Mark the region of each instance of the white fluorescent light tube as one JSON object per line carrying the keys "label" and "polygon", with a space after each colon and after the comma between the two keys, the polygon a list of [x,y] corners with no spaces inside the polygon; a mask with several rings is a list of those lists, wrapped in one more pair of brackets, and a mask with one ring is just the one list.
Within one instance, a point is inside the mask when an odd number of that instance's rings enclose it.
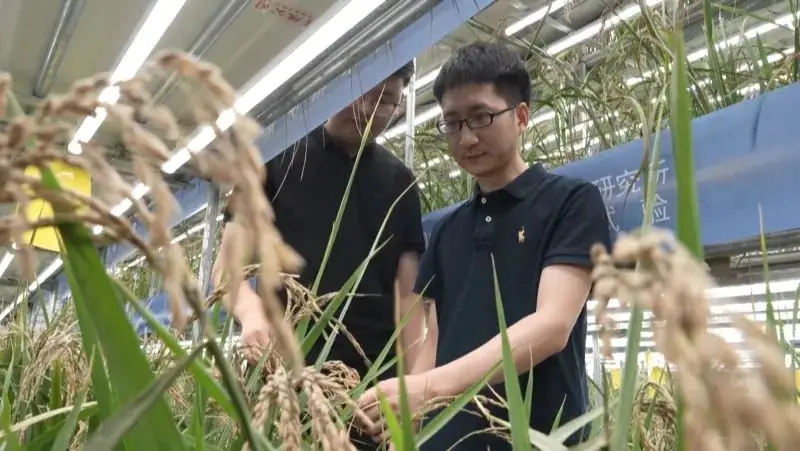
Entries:
{"label": "white fluorescent light tube", "polygon": [[[295,42],[300,42],[292,51],[247,88],[239,97],[234,106],[235,113],[246,114],[260,102],[309,64],[313,59],[322,54],[337,40],[380,6],[386,0],[350,0],[308,36],[301,35]],[[162,165],[162,171],[171,175],[191,159],[191,154],[202,151],[215,137],[212,127],[204,126],[187,146],[179,149]],[[217,126],[224,130],[231,126],[235,119],[234,111],[225,110],[217,120]]]}
{"label": "white fluorescent light tube", "polygon": [[[603,31],[611,28],[623,21],[632,19],[638,17],[641,13],[641,9],[640,4],[636,3],[628,6],[616,13],[611,15],[607,18],[601,19],[562,39],[549,46],[545,51],[551,55],[556,55],[585,41],[599,34]],[[661,4],[664,0],[646,0],[645,7],[653,7]]]}
{"label": "white fluorescent light tube", "polygon": [[63,262],[60,258],[56,258],[37,278],[37,279],[28,286],[27,290],[22,293],[9,305],[0,313],[0,321],[4,320],[24,299],[27,293],[29,293],[37,289],[41,283],[44,283],[48,278],[54,274],[63,266]]}
{"label": "white fluorescent light tube", "polygon": [[[227,110],[222,112],[216,122],[217,126],[224,131],[235,122],[235,113],[246,114],[260,102],[289,80],[293,76],[308,65],[313,59],[322,54],[336,41],[386,1],[384,0],[350,0],[309,36],[298,38],[300,44],[239,96],[234,106],[234,110]],[[173,173],[189,161],[192,153],[197,153],[201,151],[215,139],[214,129],[204,125],[186,147],[179,149],[162,166],[162,171],[169,174]]]}
{"label": "white fluorescent light tube", "polygon": [[[112,85],[131,78],[135,75],[169,26],[185,4],[187,0],[158,0],[137,32],[133,40],[127,48],[122,58],[112,73],[109,80]],[[79,127],[75,135],[68,145],[69,152],[79,155],[82,151],[81,144],[89,141],[97,131],[106,117],[106,112],[104,108],[98,106],[94,116],[87,117]],[[113,86],[102,91],[99,100],[103,103],[114,105],[120,98],[119,89]]]}
{"label": "white fluorescent light tube", "polygon": [[509,26],[505,30],[505,34],[508,36],[515,34],[526,27],[531,25],[541,20],[548,15],[553,14],[564,8],[567,4],[567,0],[554,0],[552,3],[535,11]]}
{"label": "white fluorescent light tube", "polygon": [[[413,125],[418,126],[437,117],[441,114],[441,108],[437,105],[415,116]],[[388,130],[377,140],[379,144],[385,142],[385,140],[390,139],[405,132],[406,128],[405,121]]]}
{"label": "white fluorescent light tube", "polygon": [[[629,20],[636,17],[641,14],[641,8],[638,3],[630,5],[607,19],[601,19],[593,23],[553,44],[546,49],[547,54],[554,55],[560,53],[570,48],[595,36],[606,29],[615,26],[624,20]],[[439,68],[419,78],[415,89],[418,90],[433,81],[441,69]],[[385,133],[380,138],[379,143],[383,143],[387,140],[399,135],[405,128],[405,121]],[[661,4],[664,0],[646,0],[646,7],[653,7]]]}
{"label": "white fluorescent light tube", "polygon": [[[756,26],[744,32],[744,37],[747,41],[758,36],[763,35],[782,26],[791,26],[793,22],[793,15],[790,13],[776,19],[774,23],[767,23]],[[714,45],[717,50],[721,50],[741,42],[741,36],[738,34],[730,38]],[[707,46],[686,56],[689,62],[694,62],[704,58],[709,54]]]}
{"label": "white fluorescent light tube", "polygon": [[0,262],[0,276],[2,276],[8,268],[13,260],[15,255],[11,252],[6,252],[6,253],[3,258]]}
{"label": "white fluorescent light tube", "polygon": [[235,110],[241,114],[246,114],[262,100],[281,86],[289,79],[305,67],[315,58],[326,51],[337,40],[385,2],[385,0],[350,0],[312,34],[306,38],[286,57],[243,94],[235,104]]}
{"label": "white fluorescent light tube", "polygon": [[[793,20],[792,13],[780,17],[773,23],[769,23],[756,26],[748,30],[743,33],[746,39],[749,40],[783,26],[791,26]],[[708,48],[706,46],[687,55],[688,62],[692,63],[700,60],[708,56]],[[653,71],[647,71],[640,77],[632,77],[625,80],[626,85],[630,87],[652,77],[656,73]],[[740,37],[741,36],[737,35],[715,45],[715,49],[720,50],[742,42]],[[745,69],[748,64],[740,65],[740,69]],[[780,54],[772,54],[771,57]]]}
{"label": "white fluorescent light tube", "polygon": [[[766,292],[766,283],[756,283],[754,284],[747,284],[730,286],[716,287],[707,290],[706,294],[708,299],[723,299],[756,295],[764,295]],[[771,293],[788,293],[796,291],[800,283],[800,279],[791,279],[780,281],[771,281],[769,284]],[[621,305],[617,299],[611,299],[607,308],[619,308]],[[587,301],[587,309],[592,310],[596,309],[597,303],[596,299]]]}

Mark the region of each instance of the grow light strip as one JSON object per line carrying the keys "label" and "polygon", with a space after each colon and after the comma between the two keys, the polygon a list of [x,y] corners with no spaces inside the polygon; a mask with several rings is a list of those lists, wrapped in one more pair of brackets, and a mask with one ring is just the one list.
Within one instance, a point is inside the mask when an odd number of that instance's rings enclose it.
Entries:
{"label": "grow light strip", "polygon": [[[612,27],[618,24],[622,20],[629,20],[638,17],[641,13],[641,9],[640,4],[636,3],[628,6],[606,20],[606,18],[602,18],[595,22],[554,43],[545,50],[547,54],[554,55],[560,53],[593,37],[605,30],[606,27]],[[510,26],[506,30],[506,34],[509,35],[516,33],[524,27],[542,19],[547,13],[547,7],[543,7],[525,18]],[[418,78],[415,87],[417,91],[421,90],[434,81],[441,69],[441,66],[427,74]],[[563,8],[566,3],[559,0],[555,0],[550,9],[551,14]],[[663,0],[647,0],[646,7],[654,7],[664,2]],[[529,23],[519,27],[519,30],[514,30],[514,28],[530,17],[536,19]]]}
{"label": "grow light strip", "polygon": [[565,7],[569,0],[555,0],[547,6],[545,6],[535,11],[512,24],[505,29],[505,34],[510,37],[525,28],[543,19],[548,15],[556,13]]}
{"label": "grow light strip", "polygon": [[[386,0],[350,0],[308,37],[301,36],[296,42],[300,42],[295,49],[280,61],[240,95],[233,108],[222,112],[215,123],[224,132],[234,123],[236,114],[244,115],[310,63],[315,58],[327,50],[337,40],[380,6]],[[188,145],[175,152],[162,166],[162,171],[169,174],[173,173],[189,161],[192,154],[200,152],[214,140],[215,132],[211,126],[203,126]]]}
{"label": "grow light strip", "polygon": [[[123,56],[110,77],[110,86],[102,91],[98,100],[102,103],[112,105],[119,101],[120,93],[118,87],[114,85],[133,77],[150,54],[165,32],[185,4],[187,0],[157,0],[156,4],[149,12],[145,21],[137,32],[133,40],[124,52]],[[79,155],[82,151],[81,143],[89,142],[108,115],[104,107],[97,107],[94,116],[86,117],[77,130],[73,138],[68,145],[69,152]]]}
{"label": "grow light strip", "polygon": [[[793,15],[790,13],[776,19],[774,23],[768,23],[755,26],[742,33],[747,41],[782,27],[793,25]],[[657,73],[663,72],[663,68],[657,71],[648,71],[643,73],[641,77],[631,77],[625,80],[625,84],[630,87],[642,82],[653,77]],[[706,46],[687,55],[687,61],[691,63],[707,58],[709,50]],[[715,44],[715,50],[721,50],[733,46],[742,42],[741,36],[737,35],[719,43]]]}
{"label": "grow light strip", "polygon": [[[541,8],[527,15],[521,19],[513,23],[505,29],[505,34],[510,37],[527,27],[542,20],[547,16],[555,13],[564,8],[569,0],[555,0],[547,6]],[[437,68],[418,78],[415,83],[415,90],[419,91],[434,81],[441,68]],[[405,96],[408,92],[408,86],[402,91]]]}

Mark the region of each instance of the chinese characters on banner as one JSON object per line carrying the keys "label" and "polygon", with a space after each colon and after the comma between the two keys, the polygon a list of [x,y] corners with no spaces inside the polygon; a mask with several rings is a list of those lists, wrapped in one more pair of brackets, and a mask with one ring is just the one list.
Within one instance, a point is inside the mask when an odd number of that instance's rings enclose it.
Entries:
{"label": "chinese characters on banner", "polygon": [[[618,175],[608,175],[592,182],[598,187],[606,204],[606,210],[610,226],[616,233],[620,231],[619,219],[614,204],[618,201],[623,201],[626,195],[634,195],[642,192],[643,174],[637,177],[638,169],[636,170],[627,170]],[[669,214],[668,203],[656,189],[654,201],[653,218],[654,226],[672,219]],[[656,187],[666,184],[667,173],[669,169],[666,165],[666,160],[661,159],[656,172]],[[644,214],[644,197],[640,201],[642,214]]]}
{"label": "chinese characters on banner", "polygon": [[283,19],[300,25],[304,27],[308,26],[313,20],[313,15],[279,1],[267,0],[256,0],[255,7],[257,10],[269,12]]}

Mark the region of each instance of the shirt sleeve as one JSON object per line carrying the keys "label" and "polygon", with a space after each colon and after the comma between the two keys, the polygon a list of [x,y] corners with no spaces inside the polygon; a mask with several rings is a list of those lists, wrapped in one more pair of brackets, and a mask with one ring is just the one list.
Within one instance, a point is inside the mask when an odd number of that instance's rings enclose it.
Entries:
{"label": "shirt sleeve", "polygon": [[590,250],[595,243],[600,243],[609,249],[611,244],[609,224],[604,202],[601,193],[595,185],[588,183],[583,183],[568,198],[553,228],[544,260],[544,266],[562,264],[590,267],[592,266]]}

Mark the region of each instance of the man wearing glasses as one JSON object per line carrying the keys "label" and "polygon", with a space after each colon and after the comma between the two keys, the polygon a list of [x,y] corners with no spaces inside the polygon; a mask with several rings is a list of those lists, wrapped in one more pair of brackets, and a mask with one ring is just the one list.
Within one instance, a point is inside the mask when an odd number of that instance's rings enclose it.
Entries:
{"label": "man wearing glasses", "polygon": [[[367,258],[392,204],[398,199],[378,241],[379,250],[369,263],[343,321],[345,326],[362,348],[367,359],[375,361],[395,330],[394,285],[398,280],[401,299],[415,299],[411,294],[417,276],[419,257],[425,246],[418,193],[413,174],[398,157],[374,141],[385,130],[394,116],[402,114],[403,91],[415,69],[412,61],[332,117],[297,143],[267,163],[265,191],[275,211],[276,225],[286,242],[304,258],[305,264],[299,279],[306,287],[311,287],[321,267],[335,219],[354,168],[355,176],[336,237],[317,292],[321,294],[339,291]],[[240,288],[234,315],[241,325],[243,345],[263,348],[270,340],[270,332],[261,307],[261,300],[246,281]],[[370,366],[343,333],[338,333],[327,360],[340,360],[364,377]],[[407,360],[412,361],[413,347],[407,337],[421,337],[422,312],[400,335],[401,344],[408,349]],[[226,226],[223,232],[220,255],[238,226],[226,215]],[[374,111],[374,116],[367,142],[356,167],[356,159],[367,124]],[[317,360],[325,340],[323,336],[305,359],[310,365]],[[213,281],[219,284],[222,268],[215,264]],[[410,305],[399,305],[401,317],[410,309]],[[382,378],[394,376],[394,369],[382,374]],[[385,363],[393,358],[393,345]]]}
{"label": "man wearing glasses", "polygon": [[[434,84],[434,94],[443,112],[438,125],[456,162],[477,180],[471,197],[436,225],[422,261],[415,291],[431,302],[428,331],[415,374],[406,377],[406,386],[412,412],[432,398],[458,396],[483,378],[503,356],[496,307],[495,282],[499,288],[509,338],[519,383],[524,393],[532,369],[532,408],[528,414],[530,427],[547,435],[553,427],[583,415],[588,405],[585,353],[587,324],[585,304],[591,288],[591,246],[597,242],[609,247],[609,229],[603,200],[597,188],[589,182],[549,173],[539,164],[528,167],[522,157],[522,137],[528,126],[532,79],[519,57],[501,45],[479,43],[461,47],[441,69]],[[422,446],[423,450],[495,451],[512,449],[512,445],[488,430],[497,427],[472,407],[459,413]],[[399,382],[392,378],[365,393],[359,402],[377,424],[370,432],[376,437],[382,434],[379,409],[373,405],[380,390],[394,408],[398,405]],[[494,372],[489,382],[497,394],[506,399],[503,371]],[[507,409],[486,405],[492,416],[509,422]],[[570,446],[585,439],[585,431],[578,431],[565,441]]]}

